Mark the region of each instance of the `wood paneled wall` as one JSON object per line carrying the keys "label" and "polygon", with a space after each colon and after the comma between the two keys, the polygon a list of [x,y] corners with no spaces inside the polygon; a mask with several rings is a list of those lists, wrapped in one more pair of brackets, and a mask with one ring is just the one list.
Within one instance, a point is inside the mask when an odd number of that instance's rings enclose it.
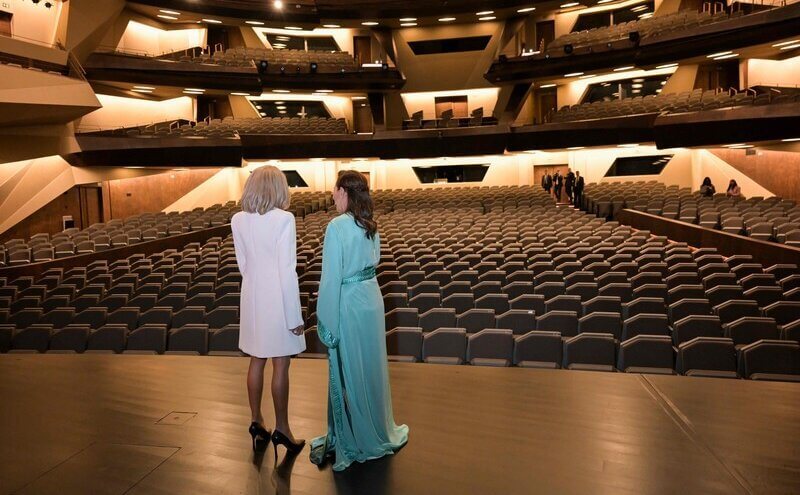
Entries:
{"label": "wood paneled wall", "polygon": [[54,234],[62,231],[62,216],[71,215],[77,228],[85,228],[92,223],[102,221],[101,206],[97,186],[75,186],[68,190],[34,213],[0,235],[0,243],[17,238],[27,239],[38,233],[45,233]]}
{"label": "wood paneled wall", "polygon": [[104,196],[108,202],[107,212],[111,219],[123,218],[146,212],[158,212],[170,205],[218,172],[219,168],[211,169],[197,169],[177,171],[170,170],[160,174],[131,178],[112,180],[103,182]]}
{"label": "wood paneled wall", "polygon": [[[753,180],[776,195],[787,199],[800,200],[800,153],[757,149],[747,154],[748,150],[740,149],[714,148],[709,150],[715,155]],[[727,188],[727,184],[717,185],[719,191],[723,192]],[[754,195],[743,189],[742,193],[747,197]]]}

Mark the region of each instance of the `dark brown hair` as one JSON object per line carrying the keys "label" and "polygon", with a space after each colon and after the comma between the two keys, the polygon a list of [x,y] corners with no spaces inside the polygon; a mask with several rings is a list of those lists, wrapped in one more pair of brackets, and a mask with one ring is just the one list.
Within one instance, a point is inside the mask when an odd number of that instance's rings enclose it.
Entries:
{"label": "dark brown hair", "polygon": [[336,188],[341,188],[345,190],[348,196],[347,212],[352,214],[357,225],[365,230],[367,239],[373,239],[378,229],[377,222],[373,219],[374,203],[370,195],[367,181],[364,175],[356,171],[349,170],[340,172],[336,184]]}

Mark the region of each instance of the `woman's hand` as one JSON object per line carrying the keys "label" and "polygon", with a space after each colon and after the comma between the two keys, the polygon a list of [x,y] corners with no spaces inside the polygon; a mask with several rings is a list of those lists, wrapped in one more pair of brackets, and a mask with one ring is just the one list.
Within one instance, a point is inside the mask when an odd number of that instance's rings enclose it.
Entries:
{"label": "woman's hand", "polygon": [[304,325],[301,325],[295,328],[291,329],[290,328],[290,332],[298,336],[303,335],[304,327]]}

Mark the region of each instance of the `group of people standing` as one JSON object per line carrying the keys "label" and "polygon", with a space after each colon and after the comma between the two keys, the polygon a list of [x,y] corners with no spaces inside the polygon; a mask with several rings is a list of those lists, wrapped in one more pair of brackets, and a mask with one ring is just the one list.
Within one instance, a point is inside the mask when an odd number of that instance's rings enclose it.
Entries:
{"label": "group of people standing", "polygon": [[547,193],[553,195],[557,203],[560,203],[562,199],[562,188],[566,194],[568,203],[580,206],[584,187],[584,180],[579,171],[573,173],[569,168],[567,174],[563,175],[557,170],[551,175],[547,169],[541,180],[541,186]]}

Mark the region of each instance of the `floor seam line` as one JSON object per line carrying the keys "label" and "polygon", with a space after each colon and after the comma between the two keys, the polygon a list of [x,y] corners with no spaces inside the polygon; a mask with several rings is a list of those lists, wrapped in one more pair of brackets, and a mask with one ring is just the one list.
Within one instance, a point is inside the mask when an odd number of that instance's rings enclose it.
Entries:
{"label": "floor seam line", "polygon": [[54,466],[37,476],[35,478],[28,482],[18,489],[11,492],[12,495],[19,493],[29,486],[70,460],[76,456],[80,454],[89,448],[97,442],[93,441],[85,447],[76,452]]}
{"label": "floor seam line", "polygon": [[138,480],[121,494],[124,495],[128,493],[132,490],[156,470],[169,460],[182,449],[179,447],[171,446],[176,450],[164,459],[157,465],[152,469],[146,473]]}
{"label": "floor seam line", "polygon": [[679,427],[690,440],[708,453],[736,482],[744,492],[751,495],[756,493],[744,477],[707,443],[700,433],[696,429],[690,419],[651,381],[644,375],[639,375],[641,384],[665,412]]}

